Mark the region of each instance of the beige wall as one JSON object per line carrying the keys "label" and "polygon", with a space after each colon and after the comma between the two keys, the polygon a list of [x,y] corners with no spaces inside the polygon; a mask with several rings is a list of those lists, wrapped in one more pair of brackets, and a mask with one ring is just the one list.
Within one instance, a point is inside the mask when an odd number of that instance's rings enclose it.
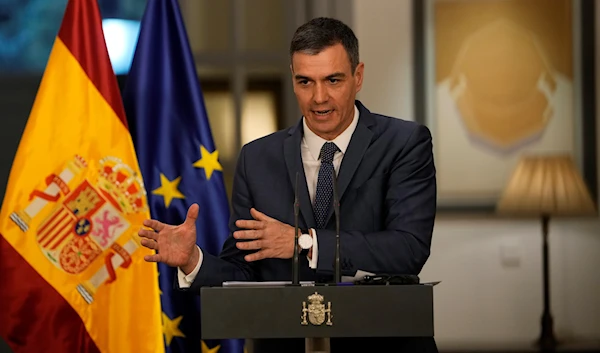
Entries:
{"label": "beige wall", "polygon": [[411,15],[410,0],[379,0],[375,1],[363,0],[354,0],[353,4],[354,10],[353,27],[359,40],[359,44],[361,59],[365,64],[365,80],[361,91],[357,97],[367,103],[367,108],[376,108],[378,113],[412,120],[413,113],[412,64],[412,53],[410,49],[412,44],[410,15]]}
{"label": "beige wall", "polygon": [[283,31],[283,12],[284,3],[280,0],[253,0],[249,2],[238,2],[203,0],[181,0],[182,11],[192,49],[196,52],[202,51],[225,52],[231,49],[229,44],[231,33],[230,22],[232,11],[232,6],[244,6],[242,27],[244,34],[243,38],[239,38],[244,49],[251,50],[286,50],[286,44]]}
{"label": "beige wall", "polygon": [[[468,216],[458,218],[439,214],[435,229],[431,257],[420,276],[425,281],[441,280],[435,291],[436,338],[440,347],[468,344],[493,345],[497,343],[531,343],[538,336],[543,302],[542,289],[541,227],[537,221],[513,222],[499,219]],[[412,96],[411,2],[407,0],[354,0],[354,28],[360,41],[362,58],[365,62],[365,83],[359,98],[373,111],[412,119]],[[600,220],[583,222],[553,221],[550,230],[551,288],[552,309],[555,322],[555,331],[560,339],[581,338],[600,339]],[[600,66],[596,72],[600,86]],[[600,46],[600,28],[596,38]],[[600,18],[599,3],[596,17]]]}

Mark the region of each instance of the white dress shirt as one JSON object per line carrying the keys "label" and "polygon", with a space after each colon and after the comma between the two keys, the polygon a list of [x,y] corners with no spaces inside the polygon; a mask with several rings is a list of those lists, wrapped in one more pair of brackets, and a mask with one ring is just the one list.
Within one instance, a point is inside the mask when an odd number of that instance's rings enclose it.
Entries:
{"label": "white dress shirt", "polygon": [[[305,118],[303,118],[303,126],[304,132],[301,144],[301,154],[311,203],[314,203],[319,171],[321,162],[319,158],[321,149],[324,143],[329,142],[317,135],[311,130],[307,126]],[[355,105],[355,112],[351,123],[346,130],[345,130],[331,142],[335,143],[340,150],[334,154],[333,164],[337,177],[342,160],[358,122],[359,112]],[[178,267],[178,280],[180,288],[186,288],[190,287],[198,272],[201,266],[203,258],[202,250],[199,247],[199,260],[193,271],[187,275]],[[313,238],[312,259],[309,259],[309,265],[312,269],[316,269],[318,261],[318,235],[315,229],[309,229]]]}

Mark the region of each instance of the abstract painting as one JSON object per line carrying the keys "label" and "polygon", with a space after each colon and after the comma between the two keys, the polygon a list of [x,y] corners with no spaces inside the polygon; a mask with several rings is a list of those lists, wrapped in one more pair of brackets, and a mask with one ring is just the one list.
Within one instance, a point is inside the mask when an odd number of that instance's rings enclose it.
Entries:
{"label": "abstract painting", "polygon": [[577,98],[577,63],[574,44],[577,33],[574,21],[574,3],[569,0],[426,0],[424,19],[427,105],[425,123],[432,129],[438,179],[439,205],[493,207],[514,167],[523,154],[561,152],[577,155],[579,130]]}

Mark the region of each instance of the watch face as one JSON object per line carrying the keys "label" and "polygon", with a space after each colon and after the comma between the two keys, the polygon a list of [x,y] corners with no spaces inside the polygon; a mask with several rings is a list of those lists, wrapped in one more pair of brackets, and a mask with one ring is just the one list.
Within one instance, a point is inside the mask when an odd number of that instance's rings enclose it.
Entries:
{"label": "watch face", "polygon": [[311,236],[307,234],[303,234],[298,238],[298,242],[301,248],[304,249],[309,249],[312,245],[313,241]]}

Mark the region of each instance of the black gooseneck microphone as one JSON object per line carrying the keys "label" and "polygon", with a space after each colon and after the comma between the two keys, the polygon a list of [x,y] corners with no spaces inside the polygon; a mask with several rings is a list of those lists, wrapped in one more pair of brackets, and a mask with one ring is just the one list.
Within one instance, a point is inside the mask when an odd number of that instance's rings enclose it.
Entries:
{"label": "black gooseneck microphone", "polygon": [[337,189],[337,178],[334,171],[332,179],[333,179],[333,204],[336,221],[336,234],[335,257],[335,272],[334,283],[337,284],[341,283],[341,278],[340,255],[340,226],[339,205],[339,201]]}
{"label": "black gooseneck microphone", "polygon": [[298,172],[296,172],[295,183],[294,208],[294,229],[295,233],[294,238],[294,250],[293,254],[292,277],[292,285],[299,285],[299,275],[298,252],[298,219],[299,211],[298,188]]}

